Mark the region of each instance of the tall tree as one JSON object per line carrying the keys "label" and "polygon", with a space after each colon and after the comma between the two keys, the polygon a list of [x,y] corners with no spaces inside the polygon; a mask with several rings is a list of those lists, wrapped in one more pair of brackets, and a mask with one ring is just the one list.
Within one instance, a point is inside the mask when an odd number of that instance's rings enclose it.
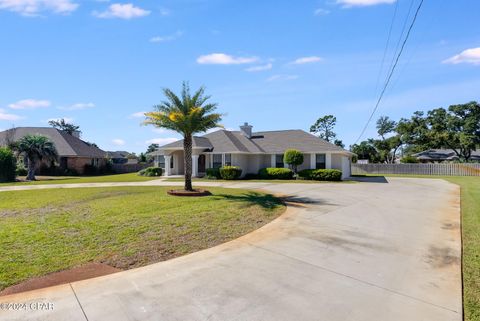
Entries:
{"label": "tall tree", "polygon": [[69,134],[69,135],[73,135],[75,132],[82,133],[79,129],[80,127],[71,123],[68,123],[64,118],[57,120],[51,120],[48,122],[51,126],[55,128],[63,131]]}
{"label": "tall tree", "polygon": [[371,141],[373,145],[377,150],[382,160],[387,163],[394,163],[395,161],[398,149],[401,147],[402,143],[401,136],[396,133],[397,123],[389,118],[388,116],[381,116],[377,121],[376,126],[377,132],[381,139],[373,140]]}
{"label": "tall tree", "polygon": [[376,126],[378,135],[384,140],[385,140],[385,136],[395,131],[397,125],[395,121],[391,120],[388,116],[381,116],[377,121]]}
{"label": "tall tree", "polygon": [[54,144],[48,137],[40,135],[26,135],[16,142],[14,145],[15,150],[20,154],[26,157],[28,162],[28,169],[27,180],[35,181],[35,171],[39,162],[43,160],[55,160],[58,158],[58,154]]}
{"label": "tall tree", "polygon": [[321,138],[329,142],[333,142],[337,135],[334,131],[334,128],[336,124],[336,117],[332,115],[326,115],[326,116],[319,118],[310,128],[310,132],[315,134],[319,136]]}
{"label": "tall tree", "polygon": [[361,144],[355,144],[350,147],[350,149],[353,153],[357,154],[358,159],[368,159],[370,163],[371,162],[374,163],[378,161],[379,160],[379,156],[377,151],[370,141],[363,141],[359,143]]}
{"label": "tall tree", "polygon": [[173,130],[183,135],[185,179],[184,189],[187,191],[193,191],[192,184],[192,134],[204,132],[215,127],[222,127],[219,123],[222,119],[222,115],[214,112],[217,107],[217,103],[206,103],[211,98],[203,92],[205,92],[204,86],[199,88],[192,96],[188,83],[184,82],[182,88],[181,96],[179,97],[169,89],[164,89],[163,92],[167,100],[162,102],[158,105],[154,106],[155,111],[146,113],[146,119],[144,124],[150,124],[162,128]]}
{"label": "tall tree", "polygon": [[146,152],[147,154],[150,153],[154,152],[155,151],[159,148],[159,144],[153,143],[149,145]]}

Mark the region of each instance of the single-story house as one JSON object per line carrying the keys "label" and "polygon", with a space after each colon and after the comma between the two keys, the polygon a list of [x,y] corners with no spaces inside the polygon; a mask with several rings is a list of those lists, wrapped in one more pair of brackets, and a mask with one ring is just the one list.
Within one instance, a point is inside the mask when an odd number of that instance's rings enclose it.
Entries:
{"label": "single-story house", "polygon": [[[351,170],[351,161],[352,153],[302,130],[288,130],[252,132],[252,126],[246,123],[238,131],[220,130],[200,136],[193,136],[192,175],[199,178],[204,175],[207,168],[217,168],[227,165],[238,166],[243,169],[242,174],[257,174],[261,168],[272,167],[289,167],[283,161],[283,154],[288,149],[296,149],[304,153],[304,161],[302,165],[298,166],[298,170],[307,169],[338,169],[342,171],[344,178],[350,176]],[[184,175],[184,162],[183,139],[160,147],[156,151],[150,154],[154,159],[155,165],[164,168],[165,175]]]}
{"label": "single-story house", "polygon": [[82,140],[76,135],[71,135],[64,131],[55,128],[43,127],[18,127],[0,132],[0,146],[5,146],[20,139],[29,134],[35,135],[36,134],[46,136],[55,144],[59,157],[56,165],[63,169],[75,170],[79,174],[84,174],[85,165],[91,165],[95,167],[105,166],[107,162],[106,152]]}
{"label": "single-story house", "polygon": [[[453,149],[431,149],[429,150],[423,151],[412,155],[416,157],[419,162],[426,163],[448,162],[453,161],[458,161],[459,158]],[[480,161],[480,151],[472,151],[470,161]]]}
{"label": "single-story house", "polygon": [[133,164],[137,164],[138,162],[137,158],[133,155],[130,153],[126,151],[108,151],[107,153],[107,157],[111,160],[113,164],[128,164],[126,163]]}

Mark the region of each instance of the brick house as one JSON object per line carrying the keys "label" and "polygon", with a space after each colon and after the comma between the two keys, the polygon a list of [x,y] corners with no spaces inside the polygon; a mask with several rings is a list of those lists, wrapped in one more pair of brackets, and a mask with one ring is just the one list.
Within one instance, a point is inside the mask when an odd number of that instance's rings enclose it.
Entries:
{"label": "brick house", "polygon": [[[19,127],[0,132],[0,146],[5,146],[18,140],[28,134],[37,135],[35,134],[46,136],[54,143],[59,155],[57,162],[54,164],[64,170],[68,169],[73,170],[80,174],[84,173],[86,165],[90,165],[99,168],[107,164],[107,157],[106,152],[80,139],[77,134],[71,135],[58,129],[46,127]],[[43,164],[40,166],[50,166],[53,164]]]}

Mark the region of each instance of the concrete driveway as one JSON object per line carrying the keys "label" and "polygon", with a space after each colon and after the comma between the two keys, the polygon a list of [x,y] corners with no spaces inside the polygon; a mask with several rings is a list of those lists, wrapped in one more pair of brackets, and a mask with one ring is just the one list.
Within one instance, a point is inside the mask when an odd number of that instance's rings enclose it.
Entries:
{"label": "concrete driveway", "polygon": [[[0,314],[1,320],[116,320],[323,320],[327,321],[418,320],[440,321],[447,320],[462,320],[461,281],[460,255],[461,251],[460,226],[459,188],[442,180],[424,179],[389,178],[388,182],[345,184],[270,184],[238,183],[225,185],[247,188],[262,188],[271,192],[291,195],[294,202],[303,204],[295,205],[283,216],[255,232],[234,241],[213,248],[161,263],[98,278],[0,298],[1,303],[27,303],[27,309],[18,311],[7,310],[3,304]],[[32,310],[28,305],[33,302],[53,303],[53,310]],[[138,185],[174,185],[166,182],[147,182]],[[217,185],[209,182],[201,185]]]}

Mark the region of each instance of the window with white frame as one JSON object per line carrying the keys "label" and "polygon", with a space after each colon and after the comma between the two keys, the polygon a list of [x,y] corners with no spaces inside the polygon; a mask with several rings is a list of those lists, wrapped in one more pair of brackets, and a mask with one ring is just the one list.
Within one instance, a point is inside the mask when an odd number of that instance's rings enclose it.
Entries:
{"label": "window with white frame", "polygon": [[163,168],[165,168],[165,156],[163,155],[159,155],[157,159],[158,161],[158,167]]}
{"label": "window with white frame", "polygon": [[325,158],[326,160],[325,154],[316,154],[316,169],[325,169],[326,167],[326,163]]}
{"label": "window with white frame", "polygon": [[218,168],[222,167],[222,154],[214,154],[212,155],[213,159],[212,167],[214,168]]}
{"label": "window with white frame", "polygon": [[233,155],[229,154],[225,154],[225,166],[231,166],[232,164],[231,159],[232,157],[231,156]]}

